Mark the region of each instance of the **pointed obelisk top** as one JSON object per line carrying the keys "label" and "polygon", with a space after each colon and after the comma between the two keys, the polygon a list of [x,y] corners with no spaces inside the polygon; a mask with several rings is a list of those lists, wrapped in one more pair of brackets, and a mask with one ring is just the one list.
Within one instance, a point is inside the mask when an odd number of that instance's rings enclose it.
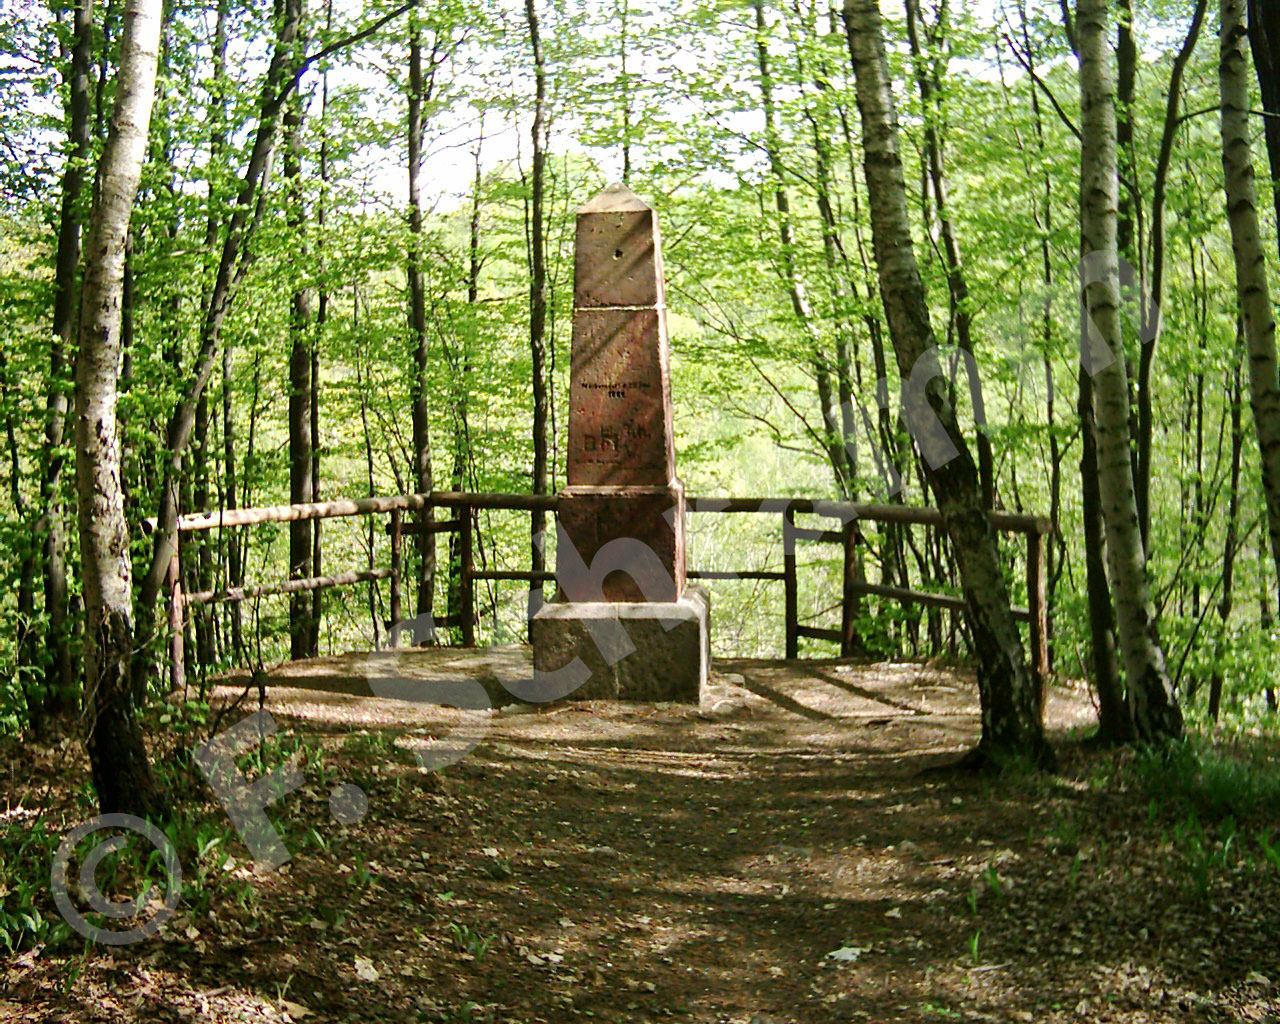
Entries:
{"label": "pointed obelisk top", "polygon": [[578,215],[598,213],[623,212],[646,212],[652,209],[647,203],[622,183],[613,183],[597,194],[577,210]]}

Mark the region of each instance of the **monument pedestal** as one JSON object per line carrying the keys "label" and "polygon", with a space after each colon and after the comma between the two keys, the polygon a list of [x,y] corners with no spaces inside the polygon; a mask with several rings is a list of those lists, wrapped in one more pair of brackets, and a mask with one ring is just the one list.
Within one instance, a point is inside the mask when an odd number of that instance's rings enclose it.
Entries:
{"label": "monument pedestal", "polygon": [[690,583],[676,602],[554,602],[544,605],[529,622],[535,673],[553,673],[579,657],[590,672],[588,680],[571,694],[573,700],[698,701],[710,668],[709,595],[704,587]]}
{"label": "monument pedestal", "polygon": [[558,600],[542,607],[529,622],[536,675],[549,676],[578,662],[567,676],[587,679],[570,693],[574,699],[698,700],[709,669],[709,596],[704,588],[686,586],[684,489],[676,475],[665,298],[659,231],[654,211],[624,186],[610,186],[578,210],[575,249],[575,285],[569,397],[567,471],[557,517],[556,578]]}

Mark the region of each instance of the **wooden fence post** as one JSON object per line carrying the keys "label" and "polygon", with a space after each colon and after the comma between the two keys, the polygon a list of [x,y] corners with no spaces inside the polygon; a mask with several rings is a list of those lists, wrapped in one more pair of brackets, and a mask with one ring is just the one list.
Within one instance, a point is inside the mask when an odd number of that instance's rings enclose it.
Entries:
{"label": "wooden fence post", "polygon": [[390,622],[388,626],[388,645],[393,648],[399,646],[399,631],[398,626],[401,619],[401,581],[402,559],[402,511],[396,507],[390,513],[391,567],[392,571],[390,579]]}
{"label": "wooden fence post", "polygon": [[475,606],[473,588],[474,558],[473,553],[473,507],[464,505],[460,509],[460,546],[459,613],[463,647],[475,647]]}
{"label": "wooden fence post", "polygon": [[169,644],[171,689],[177,691],[185,688],[185,653],[184,649],[185,601],[182,584],[180,558],[180,544],[181,532],[175,534],[175,544],[167,572],[170,635]]}
{"label": "wooden fence post", "polygon": [[783,514],[784,593],[785,597],[785,655],[787,659],[798,659],[798,601],[794,525],[795,514],[793,508],[789,505]]}
{"label": "wooden fence post", "polygon": [[1048,626],[1045,563],[1044,557],[1045,545],[1044,535],[1035,528],[1027,532],[1027,552],[1026,567],[1032,668],[1042,685],[1047,682],[1050,672],[1048,645]]}
{"label": "wooden fence post", "polygon": [[861,594],[857,586],[857,545],[860,539],[857,519],[852,519],[844,525],[843,551],[841,647],[841,657],[852,657],[862,649],[861,637],[857,634],[857,621],[861,613]]}

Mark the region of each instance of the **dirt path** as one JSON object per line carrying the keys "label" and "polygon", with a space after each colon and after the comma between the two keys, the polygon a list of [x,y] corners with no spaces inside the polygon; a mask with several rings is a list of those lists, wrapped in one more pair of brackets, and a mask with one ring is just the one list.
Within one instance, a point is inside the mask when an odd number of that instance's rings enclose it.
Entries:
{"label": "dirt path", "polygon": [[[51,1020],[565,1021],[832,1024],[849,1021],[1274,1020],[1278,925],[1234,905],[1197,902],[1158,868],[1128,819],[1141,820],[1141,805],[1089,784],[1091,761],[1067,759],[1063,776],[983,779],[920,772],[960,753],[977,735],[972,681],[919,666],[757,662],[719,663],[716,690],[701,708],[587,703],[525,713],[470,715],[366,696],[362,659],[330,659],[277,674],[265,705],[282,726],[325,750],[304,791],[286,798],[291,863],[257,879],[256,902],[215,901],[215,917],[185,912],[146,953],[95,956],[70,997],[35,990]],[[402,661],[398,674],[431,678],[447,671],[492,678],[521,665],[519,650],[478,662]],[[432,775],[418,768],[413,749],[436,752],[468,722],[479,744],[455,764]],[[340,782],[359,785],[370,801],[364,821],[345,828],[328,816],[327,793]],[[1055,689],[1047,711],[1057,738],[1091,718],[1084,693]]]}

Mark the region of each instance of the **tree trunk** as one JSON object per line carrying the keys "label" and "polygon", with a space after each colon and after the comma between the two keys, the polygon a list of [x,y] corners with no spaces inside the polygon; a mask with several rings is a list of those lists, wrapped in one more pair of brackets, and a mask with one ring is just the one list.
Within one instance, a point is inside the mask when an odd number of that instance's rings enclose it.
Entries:
{"label": "tree trunk", "polygon": [[1076,17],[1082,109],[1080,206],[1082,249],[1093,272],[1081,274],[1085,286],[1081,344],[1091,356],[1080,372],[1093,374],[1095,436],[1098,455],[1098,482],[1121,654],[1134,726],[1137,738],[1153,742],[1182,734],[1182,718],[1165,665],[1148,578],[1135,495],[1131,449],[1129,392],[1121,333],[1117,225],[1118,195],[1114,93],[1106,36],[1107,0],[1079,0]]}
{"label": "tree trunk", "polygon": [[1230,415],[1230,460],[1227,520],[1223,544],[1223,564],[1221,580],[1221,594],[1218,608],[1221,629],[1214,660],[1214,670],[1210,680],[1208,713],[1213,721],[1217,722],[1224,680],[1222,669],[1228,627],[1233,605],[1233,589],[1238,530],[1240,483],[1243,442],[1242,415],[1242,388],[1239,360],[1234,365],[1233,378],[1229,385]]}
{"label": "tree trunk", "polygon": [[300,77],[291,66],[302,14],[300,0],[284,0],[273,54],[263,84],[258,123],[251,152],[225,230],[214,280],[204,309],[200,332],[200,348],[189,385],[169,418],[166,431],[166,455],[150,563],[139,587],[137,635],[133,674],[139,691],[154,668],[149,649],[154,629],[156,608],[170,561],[177,548],[177,482],[194,423],[196,406],[215,365],[221,339],[221,328],[231,304],[234,289],[243,272],[248,241],[257,223],[259,188],[268,169],[280,113]]}
{"label": "tree trunk", "polygon": [[[532,153],[529,237],[530,265],[530,317],[529,332],[532,369],[533,411],[532,440],[533,451],[532,490],[536,495],[546,493],[548,486],[548,427],[549,407],[546,362],[546,335],[548,288],[546,261],[546,233],[544,221],[546,145],[546,77],[536,0],[526,0],[525,10],[534,70],[535,89],[533,125],[531,129]],[[531,563],[534,573],[545,570],[544,546],[541,542],[546,525],[545,512],[536,511],[531,514]],[[531,584],[528,612],[531,616],[541,604],[541,584]]]}
{"label": "tree trunk", "polygon": [[[950,216],[940,123],[943,88],[939,72],[929,66],[919,39],[919,0],[906,0],[907,25],[915,75],[924,114],[924,154],[928,179],[934,193],[939,231],[947,264],[946,275],[958,347],[972,358],[974,354],[972,334],[973,311],[960,246]],[[970,358],[965,365],[975,426],[976,445],[984,505],[989,509],[994,508],[995,498],[994,458],[986,424],[985,404],[982,385],[974,360]],[[939,19],[945,17],[945,2],[939,6]],[[945,48],[945,38],[938,41]]]}
{"label": "tree trunk", "polygon": [[[474,153],[474,165],[468,239],[467,299],[469,320],[464,329],[458,336],[458,347],[453,356],[452,372],[454,379],[452,418],[453,422],[453,440],[451,486],[456,491],[466,491],[467,469],[470,455],[469,394],[472,371],[472,335],[477,323],[480,278],[483,264],[481,249],[481,225],[483,177],[481,160],[484,138],[483,117],[480,134]],[[449,612],[463,622],[463,615],[470,619],[475,613],[474,605],[465,608],[463,601],[461,532],[450,533],[448,599]]]}
{"label": "tree trunk", "polygon": [[[1248,19],[1248,31],[1257,76],[1261,92],[1263,110],[1268,116],[1263,118],[1264,136],[1271,170],[1273,202],[1276,216],[1276,223],[1280,226],[1280,5],[1266,0],[1249,0]],[[1280,230],[1276,238],[1280,244]]]}
{"label": "tree trunk", "polygon": [[[304,259],[294,266],[301,280],[295,282],[290,304],[289,402],[288,407],[289,433],[290,501],[295,503],[313,502],[312,366],[314,338],[311,288],[305,279],[309,272]],[[295,91],[283,115],[284,145],[284,177],[288,191],[288,221],[296,253],[305,253],[307,224],[302,181],[302,131],[304,116],[300,91]],[[290,595],[289,608],[291,658],[295,660],[314,657],[312,611],[312,594],[300,592]],[[297,521],[290,524],[290,578],[302,579],[313,576],[312,522]]]}
{"label": "tree trunk", "polygon": [[[320,137],[318,168],[320,183],[320,193],[316,203],[317,247],[317,268],[320,280],[317,292],[315,331],[311,347],[310,406],[312,459],[311,478],[312,501],[319,501],[321,496],[321,454],[320,409],[321,387],[320,352],[325,341],[330,297],[324,256],[328,239],[326,233],[326,213],[330,182],[329,145],[329,72],[327,66],[322,73],[321,86]],[[324,590],[318,587],[312,594],[310,649],[318,657],[324,606]],[[323,521],[317,519],[312,526],[312,571],[315,576],[323,575],[322,540]],[[331,35],[333,24],[333,1],[326,0],[326,33]]]}
{"label": "tree trunk", "polygon": [[65,81],[68,89],[67,114],[68,145],[61,189],[58,242],[55,262],[53,324],[41,484],[41,497],[45,524],[43,560],[47,666],[45,676],[45,705],[50,711],[72,706],[73,677],[68,620],[68,593],[65,558],[66,530],[60,498],[62,472],[65,464],[64,445],[69,403],[66,389],[67,357],[75,333],[76,287],[80,256],[82,205],[90,140],[90,76],[92,68],[93,26],[91,0],[78,0],[74,9],[71,54]]}
{"label": "tree trunk", "polygon": [[[27,730],[34,737],[42,739],[46,736],[46,701],[44,689],[36,680],[38,662],[35,601],[35,581],[38,570],[39,550],[34,538],[27,534],[16,539],[19,550],[15,552],[18,560],[15,602],[16,616],[14,643],[16,677],[27,708]],[[21,522],[30,514],[29,505],[22,491],[22,457],[17,434],[17,412],[13,381],[10,375],[6,353],[0,348],[0,408],[4,413],[4,429],[9,458],[9,487],[13,510]]]}
{"label": "tree trunk", "polygon": [[[1182,99],[1182,84],[1186,68],[1194,54],[1207,8],[1207,0],[1197,0],[1187,33],[1174,59],[1166,92],[1165,114],[1152,189],[1151,222],[1151,303],[1139,302],[1142,325],[1137,387],[1137,496],[1144,548],[1149,547],[1150,486],[1153,421],[1152,401],[1153,387],[1151,378],[1162,329],[1160,310],[1163,300],[1166,225],[1165,210],[1168,176],[1175,137],[1181,122],[1178,112]],[[1119,252],[1126,254],[1122,243]]]}
{"label": "tree trunk", "polygon": [[126,236],[146,151],[148,127],[154,98],[162,9],[160,0],[126,0],[112,125],[98,168],[99,189],[90,220],[83,277],[76,382],[77,489],[86,623],[85,678],[88,753],[101,811],[156,815],[165,811],[165,802],[150,770],[130,680],[131,646],[133,642],[132,572],[121,482],[121,462],[116,413],[120,364],[120,314]]}
{"label": "tree trunk", "polygon": [[807,288],[796,265],[796,243],[794,223],[781,155],[781,143],[778,131],[773,79],[767,42],[768,28],[763,0],[752,0],[756,38],[756,51],[764,126],[764,144],[770,168],[779,236],[779,272],[791,303],[792,310],[806,343],[810,365],[813,370],[823,426],[822,447],[832,469],[838,491],[843,498],[851,495],[852,475],[848,452],[844,443],[842,420],[833,389],[828,357],[821,350]]}
{"label": "tree trunk", "polygon": [[880,291],[902,380],[926,380],[925,397],[955,455],[948,460],[925,459],[925,470],[945,519],[953,555],[958,563],[977,668],[982,711],[982,738],[968,760],[972,764],[998,763],[1008,756],[1026,757],[1043,766],[1052,763],[1052,753],[1044,737],[1042,721],[1042,687],[1029,671],[1010,605],[997,539],[984,509],[979,473],[960,430],[936,353],[936,343],[910,233],[896,117],[886,62],[878,0],[848,0],[844,9],[863,131],[865,166]]}
{"label": "tree trunk", "polygon": [[1110,744],[1128,743],[1134,736],[1132,715],[1126,697],[1115,650],[1115,619],[1106,566],[1106,538],[1099,481],[1097,447],[1095,437],[1093,387],[1091,377],[1080,367],[1079,376],[1078,409],[1081,427],[1081,445],[1082,516],[1087,597],[1094,686],[1098,696],[1099,710],[1098,741]]}
{"label": "tree trunk", "polygon": [[1245,47],[1245,0],[1221,0],[1220,66],[1222,158],[1225,174],[1227,212],[1232,236],[1239,306],[1242,315],[1248,356],[1251,406],[1261,455],[1262,478],[1272,555],[1280,574],[1280,377],[1278,373],[1275,320],[1269,290],[1259,217],[1248,119],[1250,106]]}
{"label": "tree trunk", "polygon": [[[424,123],[422,109],[427,96],[424,81],[422,55],[423,46],[422,29],[415,7],[410,24],[410,85],[408,127],[410,253],[407,273],[410,297],[409,322],[413,352],[413,374],[411,388],[413,463],[413,482],[419,493],[426,493],[433,489],[429,428],[429,353],[423,261],[423,227],[420,186]],[[417,615],[431,615],[433,602],[436,554],[434,534],[422,532],[414,535],[418,558],[417,581]],[[426,508],[417,513],[417,522],[425,524],[433,519],[433,509]],[[414,640],[421,642],[435,637],[416,636]]]}

